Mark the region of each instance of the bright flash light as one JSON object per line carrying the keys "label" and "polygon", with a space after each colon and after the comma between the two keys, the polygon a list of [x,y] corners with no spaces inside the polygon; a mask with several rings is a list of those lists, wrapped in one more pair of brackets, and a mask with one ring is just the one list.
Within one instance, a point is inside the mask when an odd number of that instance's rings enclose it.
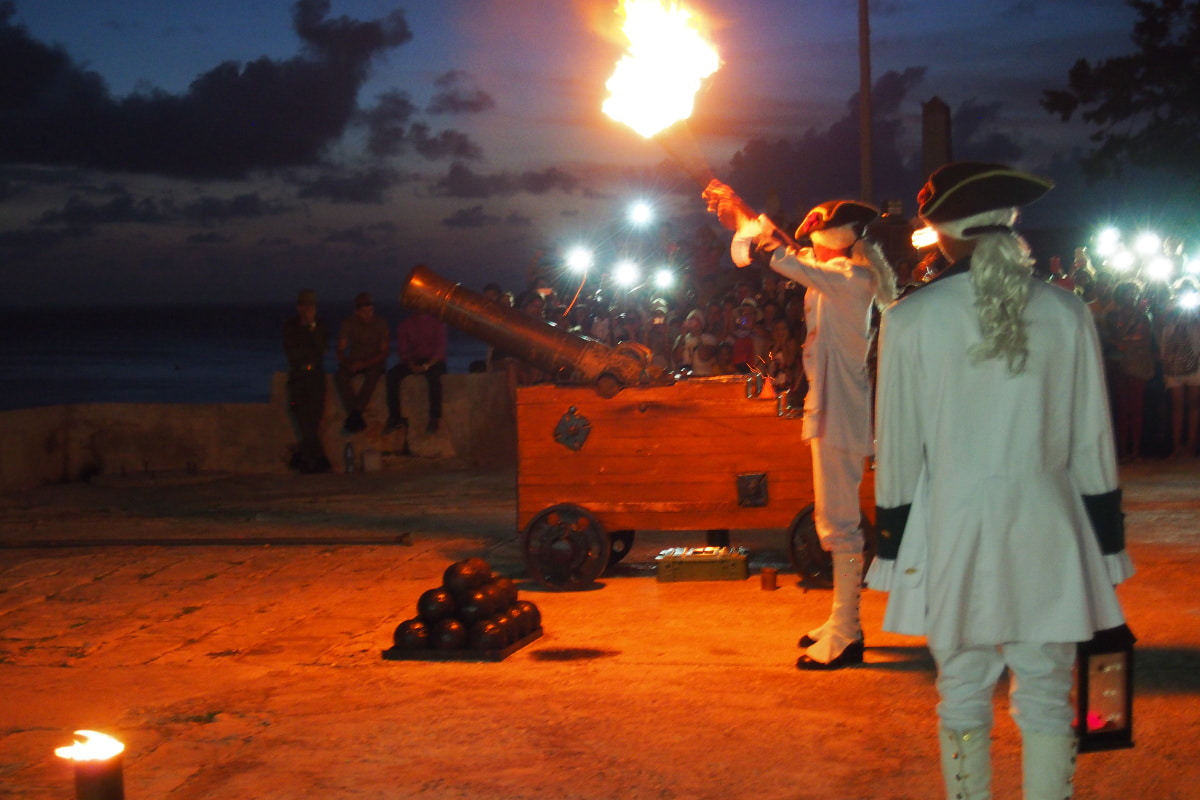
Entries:
{"label": "bright flash light", "polygon": [[594,257],[591,251],[583,247],[574,247],[566,254],[566,264],[571,271],[579,273],[585,273],[590,269],[594,262]]}
{"label": "bright flash light", "polygon": [[1111,264],[1113,268],[1119,271],[1124,272],[1131,270],[1134,266],[1136,261],[1136,256],[1131,252],[1127,250],[1122,250],[1115,253],[1111,259]]}
{"label": "bright flash light", "polygon": [[1120,247],[1121,237],[1120,231],[1115,228],[1111,227],[1100,231],[1096,238],[1096,251],[1099,256],[1104,257],[1108,257],[1114,255]]}
{"label": "bright flash light", "polygon": [[1200,273],[1200,259],[1193,259],[1186,262],[1184,266],[1184,271],[1191,274],[1195,274]]}
{"label": "bright flash light", "polygon": [[1193,291],[1189,291],[1180,295],[1177,302],[1180,308],[1186,310],[1191,310],[1200,307],[1200,293]]}
{"label": "bright flash light", "polygon": [[630,261],[621,261],[614,268],[613,277],[617,284],[624,287],[630,287],[637,283],[640,277],[640,273],[636,265]]}
{"label": "bright flash light", "polygon": [[1134,246],[1137,253],[1142,256],[1150,256],[1161,252],[1162,246],[1162,240],[1158,235],[1152,232],[1143,232],[1138,235],[1135,241]]}
{"label": "bright flash light", "polygon": [[60,757],[77,761],[105,761],[123,752],[125,748],[124,744],[112,737],[99,732],[88,730],[78,730],[73,733],[77,740],[73,745],[56,748],[55,753]]}
{"label": "bright flash light", "polygon": [[655,273],[654,280],[654,285],[660,289],[671,289],[675,284],[675,275],[670,269],[662,268]]}
{"label": "bright flash light", "polygon": [[920,250],[935,245],[938,240],[937,232],[931,227],[926,226],[913,232],[911,236],[911,242],[914,248]]}
{"label": "bright flash light", "polygon": [[1152,279],[1165,281],[1170,279],[1172,275],[1174,267],[1172,260],[1166,257],[1159,257],[1148,263],[1145,268],[1147,275]]}
{"label": "bright flash light", "polygon": [[629,43],[606,87],[611,93],[601,108],[613,119],[628,125],[641,135],[648,138],[692,114],[695,96],[704,80],[721,66],[718,54],[693,25],[691,12],[668,0],[624,0],[621,10],[626,18],[622,29]]}
{"label": "bright flash light", "polygon": [[652,220],[654,215],[652,207],[644,201],[640,201],[633,204],[629,210],[629,219],[632,224],[639,227],[645,226]]}

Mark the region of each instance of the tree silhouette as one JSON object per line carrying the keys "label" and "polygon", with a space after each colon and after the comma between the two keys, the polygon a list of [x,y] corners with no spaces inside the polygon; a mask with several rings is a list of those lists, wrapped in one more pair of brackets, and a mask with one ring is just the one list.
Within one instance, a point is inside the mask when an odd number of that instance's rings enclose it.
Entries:
{"label": "tree silhouette", "polygon": [[1069,89],[1045,91],[1040,102],[1044,109],[1068,122],[1078,110],[1080,119],[1096,129],[1088,137],[1095,146],[1082,160],[1083,170],[1089,181],[1121,176],[1128,167],[1167,170],[1178,180],[1200,185],[1200,95],[1195,88],[1200,82],[1200,3],[1196,0],[1128,0],[1128,5],[1139,13],[1131,38],[1137,50],[1131,54],[1092,63],[1080,58],[1069,71]]}

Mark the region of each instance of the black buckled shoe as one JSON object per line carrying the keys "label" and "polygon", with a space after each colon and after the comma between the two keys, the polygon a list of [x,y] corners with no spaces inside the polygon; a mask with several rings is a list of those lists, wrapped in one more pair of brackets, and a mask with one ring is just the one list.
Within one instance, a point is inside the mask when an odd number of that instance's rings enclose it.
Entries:
{"label": "black buckled shoe", "polygon": [[864,647],[864,642],[859,640],[850,643],[839,655],[827,663],[814,660],[806,655],[801,655],[796,663],[796,668],[800,670],[834,670],[863,663]]}

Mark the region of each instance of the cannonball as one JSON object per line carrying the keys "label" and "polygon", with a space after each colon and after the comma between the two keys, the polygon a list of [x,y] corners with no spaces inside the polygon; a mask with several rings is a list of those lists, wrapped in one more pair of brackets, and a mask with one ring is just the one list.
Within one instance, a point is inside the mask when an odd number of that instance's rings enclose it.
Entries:
{"label": "cannonball", "polygon": [[471,649],[484,650],[502,649],[508,645],[506,633],[492,620],[480,620],[471,626],[469,638]]}
{"label": "cannonball", "polygon": [[474,590],[482,587],[490,577],[490,569],[483,569],[471,559],[456,562],[447,567],[443,574],[443,586],[457,597],[464,597]]}
{"label": "cannonball", "polygon": [[477,589],[465,596],[457,605],[456,617],[465,623],[470,624],[486,619],[494,615],[496,611],[492,596],[488,593],[481,589]]}
{"label": "cannonball", "polygon": [[483,582],[490,580],[492,569],[491,565],[484,559],[480,557],[471,557],[466,560],[474,570],[484,576]]}
{"label": "cannonball", "polygon": [[398,648],[407,650],[426,649],[430,642],[430,632],[429,627],[420,617],[402,621],[397,627],[393,636],[393,643]]}
{"label": "cannonball", "polygon": [[432,624],[444,619],[452,617],[455,612],[456,605],[452,594],[443,587],[438,587],[425,591],[419,598],[417,604],[418,616],[428,624]]}
{"label": "cannonball", "polygon": [[508,607],[504,613],[512,620],[517,632],[518,638],[522,638],[532,632],[532,628],[529,627],[531,620],[530,616],[517,604],[514,603]]}
{"label": "cannonball", "polygon": [[526,600],[521,600],[514,604],[520,606],[523,610],[530,618],[529,628],[531,632],[538,629],[541,625],[541,618],[540,611],[534,603]]}
{"label": "cannonball", "polygon": [[491,618],[495,625],[502,630],[506,638],[508,644],[513,643],[522,638],[516,621],[505,613],[501,613]]}
{"label": "cannonball", "polygon": [[433,648],[440,650],[453,650],[464,649],[467,643],[468,629],[460,620],[451,619],[443,619],[435,624],[431,633],[431,641]]}
{"label": "cannonball", "polygon": [[510,578],[501,575],[501,576],[492,580],[490,585],[495,587],[501,598],[501,607],[506,608],[516,602],[517,598],[517,588],[515,582]]}

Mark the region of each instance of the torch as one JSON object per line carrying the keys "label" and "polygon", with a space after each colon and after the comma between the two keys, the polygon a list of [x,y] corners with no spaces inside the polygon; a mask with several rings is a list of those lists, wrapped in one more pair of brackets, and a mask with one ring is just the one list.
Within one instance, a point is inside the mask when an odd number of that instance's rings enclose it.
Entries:
{"label": "torch", "polygon": [[77,740],[74,745],[56,748],[55,754],[74,763],[75,800],[124,800],[124,791],[122,767],[124,746],[121,742],[105,734],[88,730],[78,730],[73,733]]}
{"label": "torch", "polygon": [[[610,93],[602,108],[608,116],[627,125],[644,137],[654,139],[681,168],[702,188],[710,210],[716,211],[722,224],[734,231],[744,222],[759,216],[746,202],[726,185],[717,180],[699,150],[687,122],[694,109],[696,94],[704,83],[720,66],[719,54],[693,23],[692,13],[673,0],[623,0],[620,9],[625,18],[622,30],[629,43],[606,87]],[[799,247],[794,238],[770,224],[764,224],[764,231],[784,246]]]}

